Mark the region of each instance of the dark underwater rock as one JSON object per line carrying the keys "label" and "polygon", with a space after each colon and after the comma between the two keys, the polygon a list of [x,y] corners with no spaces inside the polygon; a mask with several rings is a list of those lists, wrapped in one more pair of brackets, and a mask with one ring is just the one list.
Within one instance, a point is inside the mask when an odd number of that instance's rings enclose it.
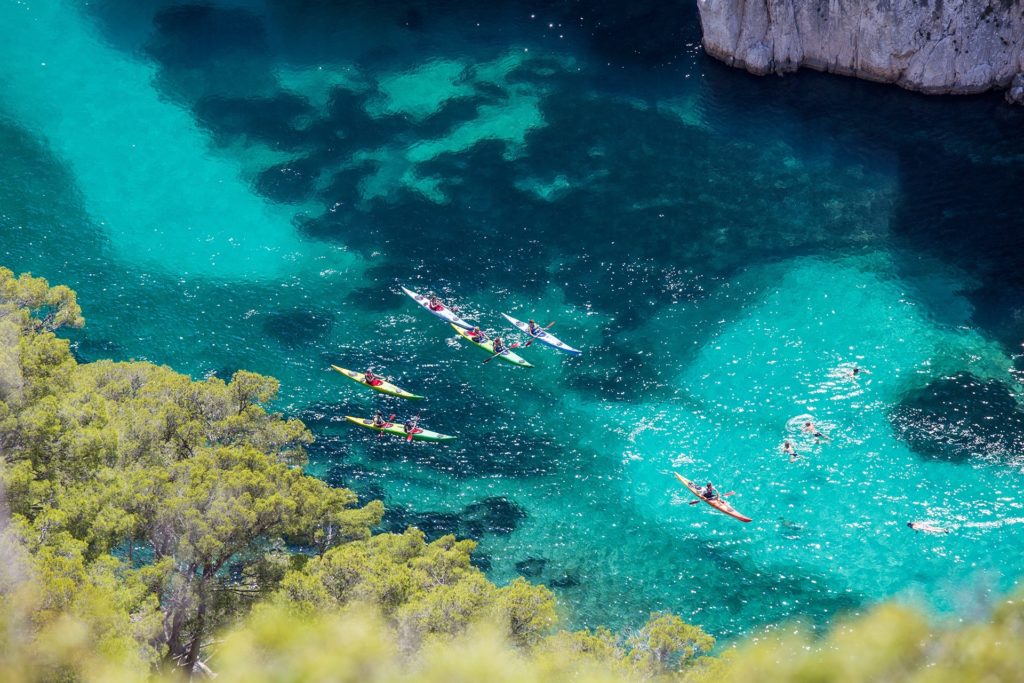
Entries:
{"label": "dark underwater rock", "polygon": [[888,416],[895,432],[921,457],[956,462],[966,462],[975,458],[1004,459],[1013,453],[1021,453],[1024,446],[1024,414],[1007,385],[997,380],[982,380],[969,373],[960,373],[954,376],[937,379],[924,388],[907,396]]}
{"label": "dark underwater rock", "polygon": [[515,563],[516,570],[524,577],[531,578],[540,576],[543,572],[548,561],[544,558],[534,558],[532,557]]}
{"label": "dark underwater rock", "polygon": [[263,324],[263,331],[286,347],[293,348],[314,343],[322,339],[330,332],[333,322],[332,317],[326,313],[303,310],[293,310],[274,313],[267,316]]}
{"label": "dark underwater rock", "polygon": [[580,585],[580,581],[576,573],[566,572],[559,576],[548,581],[548,585],[553,588],[563,589],[576,587]]}
{"label": "dark underwater rock", "polygon": [[517,527],[520,521],[526,518],[527,513],[521,506],[503,497],[489,497],[466,506],[462,514],[466,522],[478,524],[482,532],[500,535],[511,534]]}
{"label": "dark underwater rock", "polygon": [[484,553],[474,552],[471,557],[471,564],[484,572],[490,571],[492,567],[492,561],[490,556]]}

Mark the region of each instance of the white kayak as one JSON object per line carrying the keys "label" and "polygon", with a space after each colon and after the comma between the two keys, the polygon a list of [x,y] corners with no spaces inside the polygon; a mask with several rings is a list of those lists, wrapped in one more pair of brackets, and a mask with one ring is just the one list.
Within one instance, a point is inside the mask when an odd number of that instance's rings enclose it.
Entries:
{"label": "white kayak", "polygon": [[406,288],[403,285],[402,290],[422,307],[432,314],[451,324],[470,330],[473,328],[473,325],[467,322],[458,316],[449,308],[443,305],[440,310],[433,310],[429,304],[429,298]]}
{"label": "white kayak", "polygon": [[538,341],[568,354],[575,356],[579,355],[583,352],[566,344],[546,331],[542,330],[536,335],[530,334],[528,323],[516,319],[504,313],[502,315],[520,330]]}

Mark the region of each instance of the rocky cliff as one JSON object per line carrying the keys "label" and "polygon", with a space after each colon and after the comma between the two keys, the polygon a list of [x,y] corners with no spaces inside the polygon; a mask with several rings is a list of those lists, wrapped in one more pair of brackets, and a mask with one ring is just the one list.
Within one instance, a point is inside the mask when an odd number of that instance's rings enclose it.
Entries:
{"label": "rocky cliff", "polygon": [[757,74],[780,73],[804,67],[889,83],[928,93],[975,93],[994,88],[1012,88],[1024,80],[1024,0],[698,0],[705,50],[714,57]]}

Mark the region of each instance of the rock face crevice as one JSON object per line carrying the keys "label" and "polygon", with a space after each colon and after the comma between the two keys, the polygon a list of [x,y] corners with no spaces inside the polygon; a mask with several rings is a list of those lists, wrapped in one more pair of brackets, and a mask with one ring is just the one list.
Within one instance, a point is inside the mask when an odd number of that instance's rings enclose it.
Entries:
{"label": "rock face crevice", "polygon": [[1024,78],[1024,0],[698,0],[705,51],[722,61],[760,75],[793,71],[804,67],[898,85],[926,93],[978,93],[994,88],[1011,88]]}

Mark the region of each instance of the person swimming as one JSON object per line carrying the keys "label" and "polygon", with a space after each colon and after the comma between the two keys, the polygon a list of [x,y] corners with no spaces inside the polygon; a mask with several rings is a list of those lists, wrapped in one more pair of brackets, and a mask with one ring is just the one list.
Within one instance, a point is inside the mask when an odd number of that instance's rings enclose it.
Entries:
{"label": "person swimming", "polygon": [[948,528],[939,527],[928,522],[913,521],[907,522],[906,526],[916,531],[921,531],[926,533],[941,534],[946,534],[950,532]]}
{"label": "person swimming", "polygon": [[820,440],[825,439],[826,441],[828,437],[827,437],[820,431],[816,427],[811,421],[806,421],[803,426],[802,429],[803,432],[812,434],[816,439]]}
{"label": "person swimming", "polygon": [[785,441],[782,448],[784,454],[789,455],[789,462],[793,462],[802,457],[797,453],[792,445],[789,441]]}

